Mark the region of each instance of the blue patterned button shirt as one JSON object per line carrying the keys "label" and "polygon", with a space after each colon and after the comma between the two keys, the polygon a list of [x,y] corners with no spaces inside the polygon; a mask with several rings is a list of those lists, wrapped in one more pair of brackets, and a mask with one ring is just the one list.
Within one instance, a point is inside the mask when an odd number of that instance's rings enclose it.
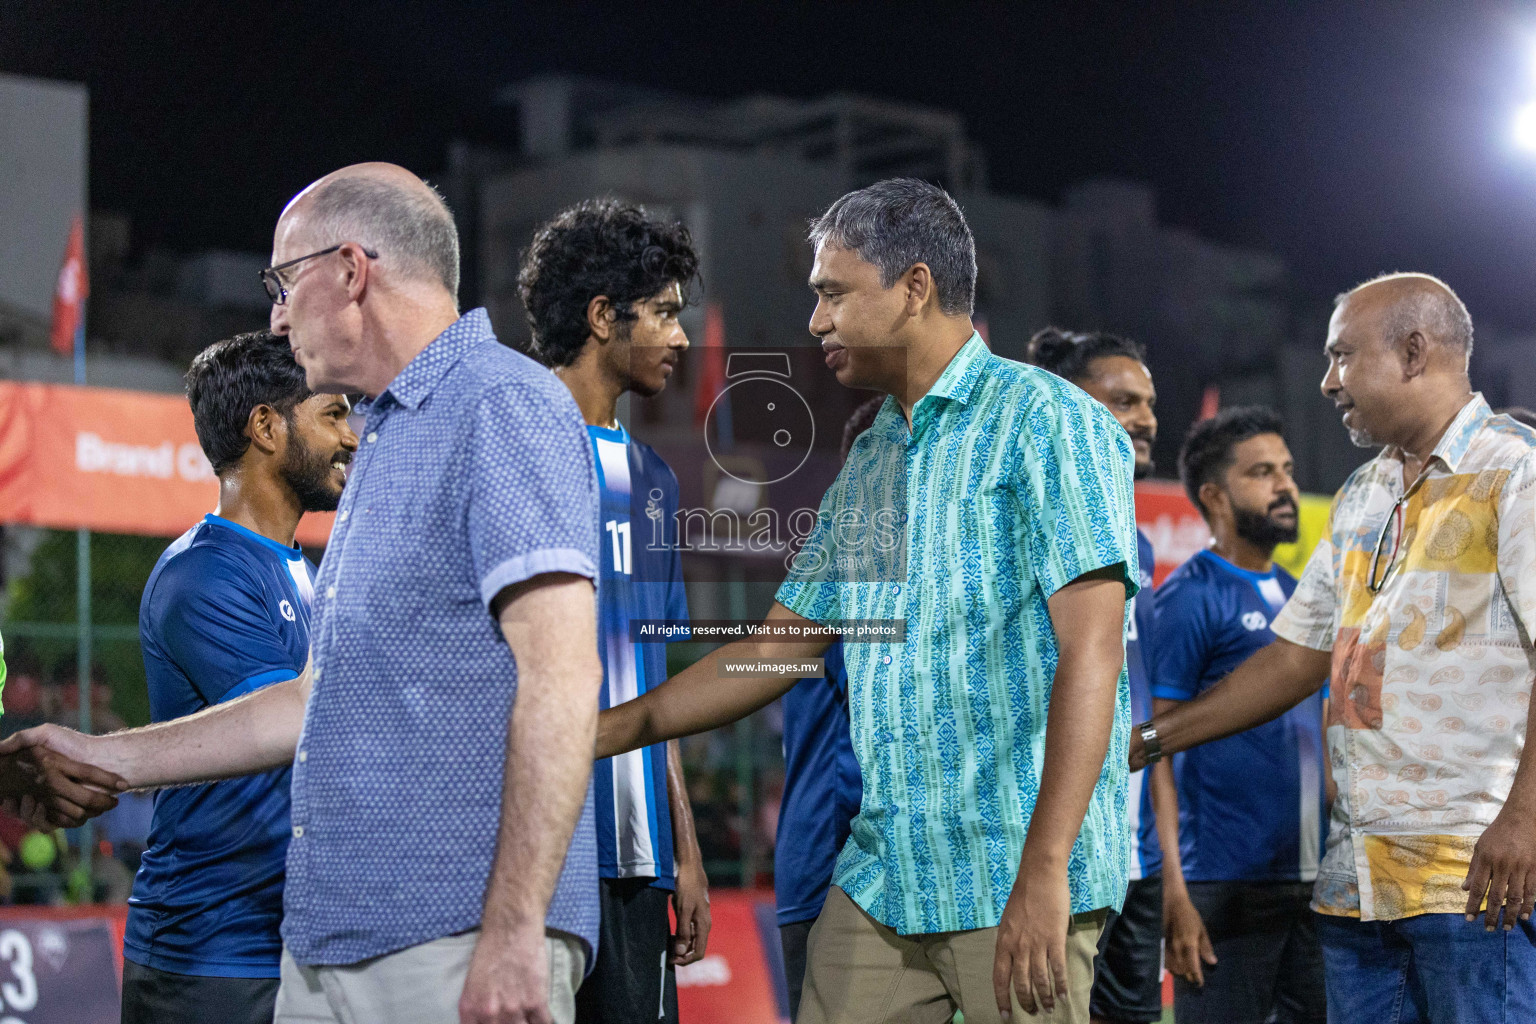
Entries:
{"label": "blue patterned button shirt", "polygon": [[[871,428],[856,441],[843,470],[828,492],[805,548],[818,556],[798,562],[776,600],[812,620],[906,619],[904,643],[845,643],[853,742],[864,780],[862,803],[833,880],[873,917],[903,934],[925,934],[996,926],[1014,882],[1043,767],[1046,721],[1059,650],[1046,603],[1056,590],[1096,568],[1123,565],[1128,598],[1139,586],[1130,438],[1104,407],[1074,386],[1045,371],[994,356],[974,334],[914,410],[910,433],[895,399],[888,399]],[[1122,668],[1109,750],[1069,864],[1070,909],[1076,913],[1123,904],[1132,838],[1127,819],[1128,683]],[[906,525],[905,565],[895,572],[831,574],[852,534],[835,526],[852,510],[892,510]]]}
{"label": "blue patterned button shirt", "polygon": [[[498,343],[483,309],[464,315],[408,364],[376,400],[358,406],[366,423],[316,585],[312,626],[313,686],[293,773],[293,805],[282,932],[287,948],[301,965],[349,964],[479,926],[497,840],[509,715],[518,684],[514,660],[488,608],[501,589],[547,571],[596,577],[596,479],[584,425],[569,391],[546,369]],[[546,924],[595,944],[598,920],[595,836],[590,791],[549,910]]]}

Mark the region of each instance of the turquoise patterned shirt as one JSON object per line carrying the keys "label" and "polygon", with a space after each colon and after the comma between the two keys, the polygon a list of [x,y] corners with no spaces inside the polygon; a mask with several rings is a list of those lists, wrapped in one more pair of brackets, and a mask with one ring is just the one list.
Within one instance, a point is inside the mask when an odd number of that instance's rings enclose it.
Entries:
{"label": "turquoise patterned shirt", "polygon": [[[911,432],[895,400],[888,398],[873,425],[857,440],[776,600],[813,621],[877,619],[906,620],[905,643],[845,643],[853,743],[864,779],[863,801],[833,881],[874,918],[904,934],[925,934],[996,926],[1015,879],[1042,772],[1047,716],[1058,652],[1046,598],[1093,569],[1122,565],[1129,602],[1139,586],[1130,440],[1106,409],[1078,388],[1045,371],[996,356],[974,334],[915,408]],[[1122,906],[1133,839],[1127,821],[1128,682],[1121,669],[1110,747],[1068,867],[1072,913]],[[880,543],[882,510],[904,525],[905,552]],[[875,528],[861,532],[849,526],[861,517],[875,517]]]}

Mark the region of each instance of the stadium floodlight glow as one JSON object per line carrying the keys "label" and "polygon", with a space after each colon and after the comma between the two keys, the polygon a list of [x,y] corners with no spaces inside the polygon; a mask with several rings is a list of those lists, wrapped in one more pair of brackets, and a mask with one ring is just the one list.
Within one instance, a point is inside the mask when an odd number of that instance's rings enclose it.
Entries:
{"label": "stadium floodlight glow", "polygon": [[1513,135],[1515,143],[1521,148],[1527,151],[1536,152],[1536,101],[1526,103],[1515,114]]}

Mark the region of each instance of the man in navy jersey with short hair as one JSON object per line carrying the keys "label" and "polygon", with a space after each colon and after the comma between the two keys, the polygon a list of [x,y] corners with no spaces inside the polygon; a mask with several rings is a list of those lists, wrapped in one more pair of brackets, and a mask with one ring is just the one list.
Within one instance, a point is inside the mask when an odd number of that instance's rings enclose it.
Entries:
{"label": "man in navy jersey with short hair", "polygon": [[[140,630],[153,721],[180,718],[298,675],[308,661],[315,569],[294,543],[295,530],[304,512],[335,510],[357,440],[346,420],[351,408],[343,395],[311,393],[285,339],[259,331],[218,342],[197,355],[186,378],[198,438],[220,482],[219,507],[170,546],[158,561],[143,591]],[[227,780],[157,792],[152,827],[130,900],[125,940],[122,1016],[123,1024],[268,1023],[273,1017],[282,945],[279,932],[290,821],[290,769],[285,767]]]}
{"label": "man in navy jersey with short hair", "polygon": [[[1181,859],[1190,901],[1208,929],[1214,953],[1200,986],[1176,975],[1174,1013],[1181,1024],[1321,1023],[1326,1017],[1321,952],[1309,902],[1321,855],[1326,817],[1320,695],[1313,695],[1269,723],[1181,753],[1174,766],[1179,790]],[[1296,541],[1298,526],[1298,492],[1279,416],[1263,408],[1234,408],[1193,426],[1183,446],[1179,462],[1184,485],[1212,531],[1213,542],[1174,572],[1160,589],[1153,694],[1160,713],[1177,701],[1193,700],[1274,639],[1269,626],[1295,588],[1295,578],[1271,561],[1275,545]]]}
{"label": "man in navy jersey with short hair", "polygon": [[[629,624],[640,619],[686,623],[688,612],[676,534],[678,483],[672,471],[651,447],[633,438],[617,417],[618,399],[628,391],[648,398],[661,392],[689,343],[678,320],[699,262],[686,227],[653,220],[636,206],[599,199],[569,208],[538,229],[524,257],[519,282],[536,353],[572,391],[587,426],[599,483],[600,523],[599,647],[604,667],[603,709],[631,700],[667,679],[665,644],[634,641]],[[600,882],[601,930],[596,964],[577,994],[576,1018],[581,1024],[677,1021],[675,967],[703,958],[710,926],[707,887],[676,740],[604,759],[594,766]],[[678,931],[670,933],[668,900],[676,907]],[[674,630],[668,639],[686,639],[686,631]]]}
{"label": "man in navy jersey with short hair", "polygon": [[[1090,1003],[1092,1024],[1152,1024],[1162,1019],[1162,952],[1165,927],[1164,889],[1183,887],[1177,858],[1164,858],[1159,831],[1174,839],[1178,811],[1172,776],[1166,764],[1152,772],[1132,773],[1129,782],[1128,819],[1137,840],[1130,863],[1128,892],[1121,911],[1111,913],[1101,936]],[[1156,391],[1140,344],[1107,332],[1071,332],[1048,326],[1032,336],[1026,359],[1072,382],[1107,407],[1133,439],[1135,479],[1149,477],[1155,468],[1151,451],[1157,435]],[[1150,670],[1157,605],[1152,583],[1156,555],[1148,537],[1138,527],[1137,540],[1141,583],[1126,630],[1126,661],[1133,722],[1143,722],[1153,717]]]}

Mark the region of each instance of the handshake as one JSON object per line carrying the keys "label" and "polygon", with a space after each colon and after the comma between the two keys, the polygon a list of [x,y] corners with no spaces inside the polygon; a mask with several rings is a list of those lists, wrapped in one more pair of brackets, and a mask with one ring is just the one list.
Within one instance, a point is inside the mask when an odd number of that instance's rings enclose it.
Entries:
{"label": "handshake", "polygon": [[0,807],[38,826],[76,827],[116,806],[119,793],[130,787],[123,778],[85,762],[92,737],[55,725],[44,725],[18,733],[0,744]]}

